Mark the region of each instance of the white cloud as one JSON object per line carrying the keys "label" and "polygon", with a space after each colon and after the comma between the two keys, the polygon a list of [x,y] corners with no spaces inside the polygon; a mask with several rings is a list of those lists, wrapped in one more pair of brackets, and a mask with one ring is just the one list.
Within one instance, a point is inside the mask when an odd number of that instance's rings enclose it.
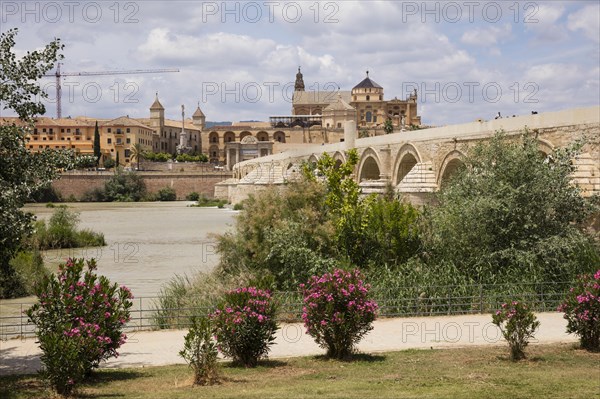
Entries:
{"label": "white cloud", "polygon": [[494,46],[510,36],[512,31],[512,28],[510,24],[506,24],[502,26],[494,26],[487,28],[477,28],[464,32],[461,38],[461,42],[465,44],[477,46],[483,46],[487,47]]}
{"label": "white cloud", "polygon": [[589,5],[569,15],[568,18],[567,27],[572,31],[576,31],[580,30],[591,40],[597,43],[600,42],[600,4],[596,3],[596,4]]}

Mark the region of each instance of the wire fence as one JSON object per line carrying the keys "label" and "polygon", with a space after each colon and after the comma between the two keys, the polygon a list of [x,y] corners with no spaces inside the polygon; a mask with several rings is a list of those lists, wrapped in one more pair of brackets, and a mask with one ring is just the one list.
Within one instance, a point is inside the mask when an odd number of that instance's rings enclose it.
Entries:
{"label": "wire fence", "polygon": [[[561,282],[552,283],[450,286],[406,287],[382,290],[373,289],[371,292],[379,307],[378,317],[403,317],[491,313],[499,309],[502,303],[514,300],[524,301],[536,312],[555,311],[573,283]],[[183,329],[189,327],[189,318],[193,315],[206,315],[212,311],[213,307],[185,305],[173,307],[161,307],[159,297],[140,297],[133,300],[130,320],[125,327],[125,331],[132,331],[162,329]],[[35,302],[0,301],[0,340],[13,338],[35,336],[35,325],[29,322],[25,312]],[[301,292],[277,292],[273,294],[279,306],[278,318],[280,322],[301,322],[303,302]],[[194,303],[193,298],[186,298],[185,303]]]}

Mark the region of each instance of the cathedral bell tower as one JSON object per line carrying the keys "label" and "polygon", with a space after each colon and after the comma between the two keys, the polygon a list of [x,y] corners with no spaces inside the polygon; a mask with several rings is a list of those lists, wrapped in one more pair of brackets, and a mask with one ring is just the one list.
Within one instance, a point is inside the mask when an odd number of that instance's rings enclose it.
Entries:
{"label": "cathedral bell tower", "polygon": [[299,66],[298,70],[298,74],[297,72],[296,77],[294,88],[295,91],[305,91],[305,87],[302,74]]}

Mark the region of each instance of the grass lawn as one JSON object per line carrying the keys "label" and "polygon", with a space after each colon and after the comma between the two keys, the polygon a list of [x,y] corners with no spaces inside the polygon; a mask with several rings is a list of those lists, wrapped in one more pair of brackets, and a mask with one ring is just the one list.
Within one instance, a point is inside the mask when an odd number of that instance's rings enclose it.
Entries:
{"label": "grass lawn", "polygon": [[[508,360],[508,347],[472,347],[464,349],[414,350],[367,355],[357,355],[352,361],[344,362],[311,357],[264,361],[255,369],[234,368],[224,362],[222,369],[223,383],[211,387],[192,387],[192,370],[186,366],[153,367],[134,369],[106,369],[96,372],[92,379],[78,390],[77,397],[86,398],[347,398],[578,398],[592,399],[600,398],[600,353],[590,353],[577,349],[571,344],[534,346],[527,348],[528,360],[516,363]],[[53,397],[36,376],[0,376],[0,399]]]}

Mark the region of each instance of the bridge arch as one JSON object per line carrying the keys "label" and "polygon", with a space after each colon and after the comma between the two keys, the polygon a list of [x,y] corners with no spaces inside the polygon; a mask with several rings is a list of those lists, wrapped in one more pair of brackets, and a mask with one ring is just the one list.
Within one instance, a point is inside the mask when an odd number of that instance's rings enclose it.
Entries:
{"label": "bridge arch", "polygon": [[407,143],[402,146],[398,152],[392,173],[393,173],[393,181],[395,185],[399,184],[402,180],[412,169],[417,163],[421,163],[422,159],[420,153],[414,145],[410,143]]}
{"label": "bridge arch", "polygon": [[551,155],[554,150],[554,145],[548,141],[543,139],[537,139],[538,143],[538,147],[540,155],[544,158],[547,158]]}
{"label": "bridge arch", "polygon": [[369,147],[361,154],[361,160],[359,163],[358,174],[359,178],[358,181],[361,182],[365,180],[379,180],[381,175],[381,162],[377,153],[373,148]]}
{"label": "bridge arch", "polygon": [[344,154],[342,152],[338,151],[336,151],[333,155],[332,157],[335,162],[335,168],[339,168],[342,164],[342,163],[346,162],[346,158]]}
{"label": "bridge arch", "polygon": [[455,174],[460,167],[464,165],[464,155],[461,151],[453,150],[446,155],[444,159],[438,172],[438,176],[437,181],[438,188],[441,188],[443,184],[447,183],[451,177]]}

